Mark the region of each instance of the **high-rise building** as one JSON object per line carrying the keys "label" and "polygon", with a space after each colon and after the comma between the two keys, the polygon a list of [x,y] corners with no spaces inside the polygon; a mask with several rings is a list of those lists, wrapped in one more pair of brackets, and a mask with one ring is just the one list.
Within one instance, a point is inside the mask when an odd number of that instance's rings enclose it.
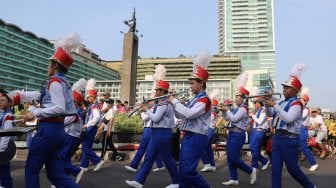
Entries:
{"label": "high-rise building", "polygon": [[[24,31],[14,24],[6,23],[0,19],[0,80],[1,78],[0,88],[10,91],[11,90],[19,89],[34,90],[39,90],[42,84],[47,77],[48,60],[55,51],[52,42],[49,41],[43,38],[38,37],[34,34],[28,31]],[[102,62],[97,55],[93,53],[88,49],[83,46],[75,52],[72,53],[74,60],[74,62],[67,74],[68,78],[71,84],[81,78],[103,80],[107,79],[112,80],[120,79],[118,72],[107,67]]]}
{"label": "high-rise building", "polygon": [[[155,66],[160,64],[165,66],[167,70],[166,75],[166,79],[170,80],[179,79],[185,79],[192,75],[193,69],[193,58],[180,57],[182,58],[146,58],[138,59],[137,70],[137,80],[145,80],[146,75],[153,75],[155,70]],[[227,57],[221,56],[211,57],[211,63],[207,69],[209,73],[210,79],[234,79],[242,72],[241,67],[241,63],[239,58],[235,56]],[[105,64],[111,68],[112,68],[121,72],[122,71],[121,66],[121,61],[110,61]]]}
{"label": "high-rise building", "polygon": [[[148,97],[147,95],[152,92],[153,82],[153,75],[155,70],[155,66],[160,64],[166,67],[166,74],[165,78],[170,84],[170,89],[177,92],[186,91],[190,91],[190,87],[188,79],[192,74],[193,70],[193,58],[180,57],[182,58],[146,58],[138,59],[137,70],[137,76],[136,97],[137,101],[141,101],[143,97]],[[241,72],[241,66],[240,59],[234,56],[228,57],[217,56],[211,58],[211,63],[207,69],[209,73],[209,80],[207,83],[207,92],[209,95],[212,91],[217,90],[220,92],[220,96],[217,96],[219,100],[223,101],[225,99],[231,99],[234,94],[235,90],[232,90],[233,86],[233,81]],[[99,93],[106,91],[110,92],[112,98],[120,98],[120,94],[119,90],[120,86],[120,81],[102,80],[97,81],[97,88]],[[107,66],[112,67],[121,72],[121,61],[110,61],[106,62]]]}
{"label": "high-rise building", "polygon": [[276,81],[275,60],[274,26],[273,0],[219,0],[219,55],[232,55],[240,57],[243,71],[264,69],[269,72],[274,83]]}

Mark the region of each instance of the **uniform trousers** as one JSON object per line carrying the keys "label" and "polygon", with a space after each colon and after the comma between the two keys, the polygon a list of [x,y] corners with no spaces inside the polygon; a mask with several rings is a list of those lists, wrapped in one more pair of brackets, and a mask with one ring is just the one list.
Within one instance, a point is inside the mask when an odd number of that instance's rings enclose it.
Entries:
{"label": "uniform trousers", "polygon": [[241,151],[246,138],[245,133],[245,131],[237,132],[229,131],[229,132],[226,145],[227,149],[227,157],[228,165],[230,173],[231,180],[238,180],[238,176],[237,169],[238,168],[245,172],[245,173],[250,174],[252,173],[252,167],[248,166],[241,158]]}
{"label": "uniform trousers", "polygon": [[280,136],[274,135],[272,143],[272,188],[281,188],[281,182],[283,163],[285,163],[287,170],[292,177],[302,186],[306,188],[314,188],[314,185],[300,169],[298,163],[298,155],[300,144],[299,145],[300,140],[298,135],[297,138],[292,138],[285,136]]}
{"label": "uniform trousers", "polygon": [[197,168],[200,159],[206,147],[208,138],[207,135],[200,134],[191,132],[190,131],[186,131],[181,142],[180,160],[179,167],[179,177],[180,181],[179,188],[191,188],[196,187],[209,188],[210,186],[202,176],[198,173]]}
{"label": "uniform trousers", "polygon": [[139,183],[144,184],[147,177],[149,173],[150,172],[154,162],[157,158],[160,155],[170,175],[172,180],[172,184],[177,184],[179,183],[177,166],[176,167],[176,162],[172,156],[171,144],[172,134],[172,129],[168,128],[151,128],[150,139],[145,155],[144,162],[137,174],[135,180]]}
{"label": "uniform trousers", "polygon": [[300,138],[300,149],[304,154],[307,158],[311,166],[317,164],[315,159],[310,148],[309,148],[307,144],[308,134],[308,129],[309,128],[301,126],[303,127],[301,127]]}
{"label": "uniform trousers", "polygon": [[13,186],[13,181],[10,171],[10,162],[6,163],[8,164],[0,165],[0,186],[7,188],[12,188]]}
{"label": "uniform trousers", "polygon": [[[146,126],[143,130],[143,133],[139,147],[130,165],[132,168],[137,169],[141,160],[145,153],[149,143],[151,134],[151,128],[147,127]],[[161,168],[163,167],[163,163],[161,158],[162,157],[158,156],[155,161],[157,168]]]}
{"label": "uniform trousers", "polygon": [[37,133],[33,138],[29,150],[25,170],[25,188],[36,188],[40,187],[39,178],[39,174],[41,170],[43,165],[45,164],[47,178],[51,181],[50,182],[58,188],[75,188],[79,187],[71,178],[69,175],[65,174],[63,166],[63,162],[61,159],[60,154],[66,135],[64,131],[64,124],[55,122],[40,122]]}
{"label": "uniform trousers", "polygon": [[89,164],[89,161],[91,161],[94,165],[98,163],[102,160],[101,158],[97,156],[92,147],[93,146],[93,142],[97,131],[97,127],[95,124],[94,126],[90,126],[88,127],[85,135],[82,141],[82,154],[81,163],[81,167],[86,168],[88,168]]}
{"label": "uniform trousers", "polygon": [[72,174],[70,175],[76,176],[78,175],[81,169],[71,163],[71,157],[74,155],[80,144],[80,138],[72,136],[67,134],[65,143],[62,148],[60,156],[64,163],[64,169],[67,174]]}
{"label": "uniform trousers", "polygon": [[266,132],[257,130],[252,130],[250,138],[250,148],[252,156],[252,167],[254,168],[258,168],[258,163],[259,161],[264,165],[269,161],[264,157],[261,155],[261,141],[263,140],[265,133]]}
{"label": "uniform trousers", "polygon": [[211,166],[215,166],[215,162],[214,157],[212,146],[212,142],[215,135],[215,129],[213,128],[209,128],[208,130],[207,145],[205,151],[202,155],[202,160],[203,164],[210,164]]}

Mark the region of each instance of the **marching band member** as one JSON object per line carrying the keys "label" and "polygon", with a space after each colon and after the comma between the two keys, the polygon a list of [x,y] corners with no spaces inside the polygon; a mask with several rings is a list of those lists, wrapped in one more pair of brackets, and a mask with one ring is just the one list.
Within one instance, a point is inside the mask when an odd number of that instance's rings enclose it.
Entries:
{"label": "marching band member", "polygon": [[181,142],[180,158],[179,165],[180,188],[198,187],[207,188],[211,187],[206,181],[197,171],[198,163],[207,146],[208,132],[211,120],[211,102],[205,91],[206,89],[206,85],[209,75],[206,69],[210,62],[211,58],[210,54],[206,52],[200,52],[193,62],[194,66],[193,76],[189,78],[190,87],[192,92],[195,96],[186,106],[173,96],[169,96],[169,101],[173,104],[175,116],[183,120],[182,124],[179,128],[184,135]]}
{"label": "marching band member", "polygon": [[[3,130],[7,130],[12,128],[15,126],[14,119],[13,111],[11,108],[12,106],[21,104],[27,102],[25,103],[30,102],[37,99],[40,95],[40,92],[34,91],[30,91],[26,92],[17,90],[13,91],[8,94],[5,90],[0,90],[0,110],[2,111],[0,117],[0,129]],[[0,167],[0,187],[4,187],[9,188],[13,187],[12,176],[11,178],[10,169],[10,162],[6,162],[5,164],[1,164]],[[13,140],[10,136],[6,137],[0,137],[0,153],[4,152],[4,155],[8,155],[10,151],[6,151],[6,149],[10,147],[9,144],[14,141]]]}
{"label": "marching band member", "polygon": [[264,104],[261,97],[257,97],[254,101],[255,109],[255,114],[251,113],[250,117],[251,117],[253,123],[251,131],[250,142],[250,148],[252,156],[252,167],[258,169],[258,164],[259,160],[263,165],[261,170],[266,170],[268,166],[271,162],[261,155],[260,146],[261,142],[263,139],[269,127],[268,125],[266,113],[264,107],[263,109]]}
{"label": "marching band member", "polygon": [[98,171],[103,165],[105,163],[104,160],[97,156],[97,155],[93,150],[92,148],[94,139],[97,132],[97,126],[100,124],[101,120],[100,116],[101,118],[100,109],[97,100],[97,92],[94,88],[95,84],[95,80],[91,78],[87,83],[86,87],[86,91],[88,99],[89,105],[84,125],[82,127],[85,131],[86,132],[82,140],[82,152],[81,167],[86,171],[88,170],[89,162],[90,161],[95,165],[96,165],[93,171]]}
{"label": "marching band member", "polygon": [[204,172],[214,172],[216,171],[216,167],[214,157],[212,146],[212,141],[215,135],[215,131],[217,119],[217,114],[218,112],[217,107],[219,103],[216,99],[215,97],[216,97],[214,93],[218,92],[220,91],[216,90],[214,92],[210,94],[211,103],[212,107],[211,118],[211,122],[208,131],[208,136],[207,145],[206,149],[201,158],[204,165],[204,167],[199,171]]}
{"label": "marching band member", "polygon": [[308,131],[310,115],[310,109],[306,106],[310,98],[309,99],[308,92],[308,88],[302,88],[300,99],[301,102],[303,106],[302,120],[302,124],[300,134],[300,149],[304,154],[307,158],[311,166],[309,169],[309,171],[316,171],[318,167],[318,165],[313,155],[311,150],[308,146],[307,143],[308,135]]}
{"label": "marching band member", "polygon": [[[144,155],[150,139],[151,133],[151,126],[152,122],[147,113],[142,111],[140,115],[143,121],[143,132],[139,147],[133,159],[130,164],[131,165],[125,165],[125,167],[128,171],[132,172],[136,172],[140,162],[143,156]],[[164,169],[164,165],[159,155],[155,161],[158,170],[159,169]],[[154,110],[154,108],[150,109],[153,110]]]}
{"label": "marching band member", "polygon": [[[12,120],[14,120],[13,113],[11,107],[13,104],[12,98],[7,94],[2,94],[0,98],[0,109],[4,112],[1,114],[0,121],[0,129],[4,130],[13,128],[13,124]],[[7,163],[0,165],[0,186],[8,188],[12,188],[13,186],[13,180],[10,171],[10,162],[7,162]],[[5,151],[7,149],[9,141],[10,141],[11,137],[7,136],[9,137],[0,137],[0,153]]]}
{"label": "marching band member", "polygon": [[75,153],[79,146],[81,141],[80,137],[82,130],[83,121],[82,116],[82,109],[81,107],[84,101],[84,97],[81,93],[81,91],[85,90],[85,87],[87,82],[86,80],[82,78],[74,84],[72,88],[73,92],[73,97],[75,106],[77,113],[76,115],[72,116],[66,116],[64,122],[66,135],[67,133],[66,139],[61,152],[61,157],[64,162],[64,169],[67,174],[70,174],[76,177],[76,183],[79,183],[84,173],[84,169],[76,166],[71,163],[71,158]]}
{"label": "marching band member", "polygon": [[297,95],[300,90],[302,85],[299,79],[299,77],[304,68],[304,64],[297,64],[292,71],[289,80],[282,84],[283,88],[283,94],[285,98],[277,104],[270,98],[266,98],[265,104],[267,108],[266,109],[268,114],[273,114],[273,125],[275,128],[275,135],[273,136],[272,149],[272,188],[278,188],[282,187],[281,180],[282,174],[283,162],[285,163],[289,174],[305,188],[312,188],[315,186],[301,170],[298,163],[298,155],[300,144],[300,140],[299,136],[302,124],[302,113],[303,107],[297,96]]}
{"label": "marching band member", "polygon": [[59,155],[66,136],[64,129],[64,116],[68,114],[74,114],[76,111],[72,97],[71,87],[67,81],[65,75],[73,62],[73,58],[70,54],[71,50],[77,48],[80,44],[80,37],[76,34],[72,34],[63,39],[55,43],[56,50],[52,57],[49,59],[48,74],[49,78],[46,82],[41,91],[40,104],[42,107],[26,114],[25,120],[29,121],[39,117],[38,131],[32,140],[27,159],[25,173],[25,188],[34,187],[32,188],[40,187],[39,178],[39,174],[43,164],[45,164],[47,176],[51,183],[57,187],[78,187],[78,185],[64,172],[63,163]]}
{"label": "marching band member", "polygon": [[254,184],[256,180],[256,168],[252,168],[249,166],[240,158],[241,150],[245,141],[246,135],[246,131],[249,118],[248,115],[248,107],[245,103],[245,98],[249,95],[249,91],[244,88],[247,82],[248,76],[247,72],[243,72],[240,77],[240,84],[238,84],[239,88],[238,92],[236,95],[236,101],[237,107],[232,113],[227,106],[223,106],[221,109],[223,113],[223,117],[230,122],[228,126],[229,130],[227,141],[227,158],[230,175],[231,179],[221,184],[226,185],[239,185],[238,177],[237,168],[241,169],[241,170],[250,175],[250,184]]}
{"label": "marching band member", "polygon": [[[151,137],[148,145],[146,149],[145,157],[144,162],[140,169],[136,175],[135,181],[130,181],[126,180],[126,183],[132,187],[138,188],[142,188],[155,160],[160,156],[164,162],[170,175],[173,183],[165,187],[168,188],[179,188],[179,183],[178,172],[175,160],[172,156],[172,151],[171,142],[173,134],[172,129],[174,126],[174,115],[172,106],[167,102],[167,97],[163,97],[163,99],[159,101],[158,100],[159,104],[154,104],[154,110],[152,111],[145,105],[142,110],[148,115],[152,122],[151,129]],[[168,94],[169,87],[169,83],[161,79],[157,83],[155,90],[155,96],[158,97]],[[161,65],[163,68],[165,75],[165,68]]]}

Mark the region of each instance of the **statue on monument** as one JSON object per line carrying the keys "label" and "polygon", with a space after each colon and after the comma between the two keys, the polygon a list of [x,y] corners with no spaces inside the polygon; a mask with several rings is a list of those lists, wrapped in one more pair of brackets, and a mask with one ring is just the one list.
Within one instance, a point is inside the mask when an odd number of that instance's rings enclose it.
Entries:
{"label": "statue on monument", "polygon": [[134,9],[132,19],[127,21],[128,20],[124,20],[124,24],[128,26],[129,26],[129,31],[127,32],[131,32],[135,33],[139,31],[137,30],[136,29],[136,22],[135,11],[135,7]]}

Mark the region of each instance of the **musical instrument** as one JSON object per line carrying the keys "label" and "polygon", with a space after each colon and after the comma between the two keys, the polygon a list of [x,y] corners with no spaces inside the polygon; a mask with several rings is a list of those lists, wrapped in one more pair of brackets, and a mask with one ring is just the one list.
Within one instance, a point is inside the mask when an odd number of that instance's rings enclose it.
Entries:
{"label": "musical instrument", "polygon": [[148,104],[149,102],[154,101],[156,105],[159,105],[166,104],[166,101],[160,102],[160,100],[166,97],[172,96],[176,96],[184,94],[188,94],[189,97],[189,93],[185,91],[182,92],[174,93],[173,93],[157,97],[151,98],[147,98],[147,99],[143,97],[143,101],[141,105],[127,115],[128,118],[141,109],[143,106]]}
{"label": "musical instrument", "polygon": [[[137,112],[145,105],[147,104],[142,104],[134,110],[132,112],[128,113],[127,117],[130,118],[133,114]],[[155,105],[159,105],[158,106],[167,104],[167,101],[162,101],[164,102],[160,102]]]}
{"label": "musical instrument", "polygon": [[0,152],[0,165],[3,165],[7,163],[15,156],[16,152],[16,146],[13,140],[10,140],[8,143],[6,150],[4,152]]}
{"label": "musical instrument", "polygon": [[159,100],[167,97],[174,96],[178,96],[183,94],[187,94],[189,97],[189,92],[183,91],[184,92],[173,93],[157,97],[151,98],[149,98],[145,99],[144,97],[143,103],[146,104],[151,101],[155,101],[156,103],[160,101]]}
{"label": "musical instrument", "polygon": [[282,95],[281,93],[265,93],[263,94],[255,95],[247,96],[246,99],[250,99],[253,102],[257,100],[258,98],[262,98],[263,101],[266,97],[271,97],[273,101],[274,100],[280,100]]}
{"label": "musical instrument", "polygon": [[10,129],[5,129],[7,130],[0,129],[0,137],[9,136],[19,136],[35,130],[37,129],[37,128],[36,124],[35,126],[16,127],[14,127]]}

